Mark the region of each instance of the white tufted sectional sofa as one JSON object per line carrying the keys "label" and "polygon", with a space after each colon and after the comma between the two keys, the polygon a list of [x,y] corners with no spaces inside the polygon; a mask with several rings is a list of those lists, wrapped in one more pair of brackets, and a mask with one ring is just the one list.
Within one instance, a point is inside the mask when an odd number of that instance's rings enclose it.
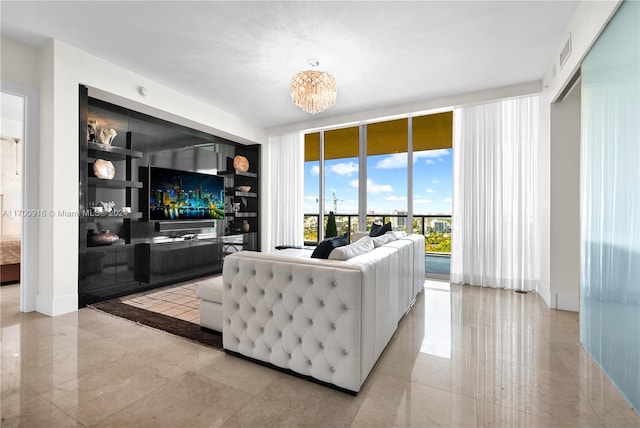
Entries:
{"label": "white tufted sectional sofa", "polygon": [[410,308],[424,284],[424,235],[409,235],[344,261],[318,259],[301,256],[305,250],[285,250],[273,253],[239,252],[225,258],[223,269],[223,345],[226,350],[297,373],[351,392],[358,392],[395,331],[399,321]]}

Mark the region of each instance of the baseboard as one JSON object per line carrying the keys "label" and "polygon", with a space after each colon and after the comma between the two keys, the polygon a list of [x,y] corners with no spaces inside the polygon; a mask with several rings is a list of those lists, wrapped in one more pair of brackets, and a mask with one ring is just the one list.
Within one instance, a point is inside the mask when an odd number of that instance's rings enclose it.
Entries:
{"label": "baseboard", "polygon": [[49,316],[55,316],[77,311],[78,309],[78,294],[70,295],[57,298],[36,294],[36,311]]}
{"label": "baseboard", "polygon": [[580,304],[579,295],[568,293],[552,293],[547,285],[542,281],[538,281],[537,292],[549,308],[568,311],[579,312]]}
{"label": "baseboard", "polygon": [[555,309],[577,312],[579,312],[580,306],[580,301],[579,296],[575,294],[563,293],[555,293]]}
{"label": "baseboard", "polygon": [[537,292],[538,294],[543,300],[548,307],[552,308],[551,299],[551,293],[549,288],[547,284],[542,281],[539,281],[537,287]]}

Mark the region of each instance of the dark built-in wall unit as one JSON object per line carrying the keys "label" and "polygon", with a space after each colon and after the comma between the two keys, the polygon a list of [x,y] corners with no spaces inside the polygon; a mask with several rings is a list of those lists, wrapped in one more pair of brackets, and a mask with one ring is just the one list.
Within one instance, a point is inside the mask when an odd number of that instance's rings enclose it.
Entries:
{"label": "dark built-in wall unit", "polygon": [[[259,195],[260,145],[248,146],[121,107],[89,96],[87,87],[80,85],[79,92],[79,302],[80,306],[221,272],[224,255],[231,251],[244,250],[259,251]],[[149,219],[149,167],[218,176],[225,185],[218,194],[198,188],[195,195],[187,189],[179,189],[180,183],[169,191],[172,207],[189,206],[189,197],[208,207],[216,207],[216,218],[179,218],[169,214],[165,220]],[[246,173],[233,170],[233,158],[239,154],[249,160],[250,168]],[[109,134],[112,129],[116,134],[110,144],[101,143],[100,133]],[[110,171],[112,165],[115,172],[111,179],[101,174]],[[250,192],[241,192],[237,186],[251,186]],[[97,160],[103,168],[94,173],[94,166]],[[239,203],[241,208],[234,213],[234,203]]]}

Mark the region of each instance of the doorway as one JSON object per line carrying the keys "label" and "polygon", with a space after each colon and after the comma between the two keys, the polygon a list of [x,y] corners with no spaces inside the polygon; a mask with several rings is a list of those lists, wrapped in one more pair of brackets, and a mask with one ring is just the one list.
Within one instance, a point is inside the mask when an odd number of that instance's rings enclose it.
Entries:
{"label": "doorway", "polygon": [[[0,163],[2,206],[0,211],[2,227],[0,235],[12,247],[12,251],[2,251],[3,257],[11,255],[11,260],[2,260],[1,266],[14,265],[8,268],[12,270],[7,282],[19,284],[20,293],[20,312],[30,312],[36,310],[36,298],[38,287],[38,217],[27,213],[37,213],[39,208],[39,159],[38,155],[39,137],[39,99],[37,91],[8,82],[3,81],[0,93],[0,118],[1,122]],[[1,281],[5,282],[4,272]]]}
{"label": "doorway", "polygon": [[22,175],[24,135],[24,98],[3,91],[0,100],[1,104],[0,117],[0,211],[1,215],[0,222],[0,280],[3,285],[20,282],[22,223],[21,219],[24,212],[22,205],[23,194],[22,187]]}

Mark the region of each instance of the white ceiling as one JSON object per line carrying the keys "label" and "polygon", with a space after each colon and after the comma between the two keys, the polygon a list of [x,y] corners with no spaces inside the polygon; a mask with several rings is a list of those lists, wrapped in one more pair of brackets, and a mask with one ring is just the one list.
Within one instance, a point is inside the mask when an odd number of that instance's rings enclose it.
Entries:
{"label": "white ceiling", "polygon": [[320,59],[320,68],[333,74],[339,84],[336,106],[315,116],[321,118],[416,102],[464,93],[540,80],[565,36],[565,31],[578,3],[574,1],[494,1],[342,2],[317,1],[296,2],[202,1],[34,2],[1,0],[1,34],[39,48],[50,38],[55,38],[266,128],[309,120],[311,116],[291,103],[289,86],[294,73],[307,68],[308,58]]}

